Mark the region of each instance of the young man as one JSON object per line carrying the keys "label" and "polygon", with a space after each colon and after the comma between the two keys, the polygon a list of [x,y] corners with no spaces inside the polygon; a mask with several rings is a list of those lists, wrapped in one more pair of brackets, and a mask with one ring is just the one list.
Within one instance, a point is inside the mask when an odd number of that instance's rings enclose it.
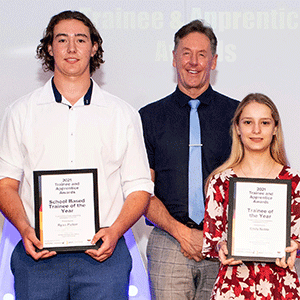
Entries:
{"label": "young man", "polygon": [[[90,20],[80,12],[66,11],[52,17],[41,42],[37,49],[37,57],[43,60],[44,69],[54,71],[54,77],[41,88],[13,103],[7,110],[2,124],[0,144],[0,209],[19,231],[22,239],[13,252],[11,260],[12,269],[15,279],[15,292],[18,299],[128,299],[128,285],[131,266],[131,258],[122,235],[140,218],[149,202],[149,195],[153,190],[142,134],[142,128],[138,113],[130,106],[120,99],[102,90],[90,77],[103,61],[102,39]],[[33,170],[44,170],[90,169],[97,168],[99,201],[100,229],[91,240],[92,245],[101,240],[100,249],[89,249],[85,252],[60,253],[44,250],[37,252],[35,248],[42,249],[43,245],[35,235],[34,223]]]}
{"label": "young man", "polygon": [[[161,100],[148,105],[140,110],[143,125],[145,142],[153,180],[155,184],[155,195],[150,199],[150,203],[145,215],[155,226],[149,237],[147,252],[152,295],[154,299],[199,299],[204,300],[209,298],[219,267],[218,262],[202,259],[203,225],[204,204],[189,192],[189,181],[196,180],[189,177],[191,173],[197,173],[204,178],[202,182],[196,179],[197,195],[203,198],[203,187],[204,179],[218,166],[227,159],[230,152],[231,141],[229,133],[230,121],[239,102],[215,92],[210,85],[210,72],[216,68],[217,60],[216,48],[217,40],[211,28],[206,26],[201,21],[197,20],[182,27],[175,35],[175,45],[173,53],[173,65],[177,70],[178,85],[174,93]],[[199,214],[199,221],[193,221],[188,211],[188,205],[193,197],[197,200],[196,206],[201,208],[202,214]],[[189,163],[190,148],[199,148],[202,159],[198,157],[195,163]],[[196,123],[190,121],[191,108],[189,102],[195,101],[201,104],[195,110]],[[199,142],[201,133],[201,142],[194,144],[189,139],[190,132],[196,127],[200,129],[196,135]],[[189,172],[189,167],[194,167],[193,171]]]}

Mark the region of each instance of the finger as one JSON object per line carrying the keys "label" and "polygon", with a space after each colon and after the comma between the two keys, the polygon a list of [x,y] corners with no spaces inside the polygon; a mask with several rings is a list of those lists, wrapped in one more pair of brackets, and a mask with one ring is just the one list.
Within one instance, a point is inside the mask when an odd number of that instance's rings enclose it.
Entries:
{"label": "finger", "polygon": [[223,245],[221,248],[225,255],[227,256],[228,254],[228,250],[226,245]]}
{"label": "finger", "polygon": [[243,263],[241,260],[235,261],[234,259],[234,261],[229,264],[232,265],[239,265]]}
{"label": "finger", "polygon": [[108,247],[104,242],[99,249],[89,249],[85,252],[94,258],[98,258],[102,256],[102,255],[107,256],[107,255],[111,256],[113,251],[112,251],[110,247]]}
{"label": "finger", "polygon": [[224,258],[220,260],[223,265],[227,265],[231,264],[234,260],[234,258],[226,259],[224,259]]}
{"label": "finger", "polygon": [[287,260],[287,264],[290,269],[294,269],[293,268],[295,264],[296,256],[297,251],[296,250],[292,252]]}
{"label": "finger", "polygon": [[48,251],[47,253],[43,254],[40,258],[40,259],[44,259],[52,257],[58,254],[54,251]]}
{"label": "finger", "polygon": [[221,262],[226,260],[227,258],[227,257],[224,252],[223,249],[220,249],[219,254],[219,258]]}
{"label": "finger", "polygon": [[41,259],[39,258],[50,251],[46,250],[38,251],[37,253],[35,245],[29,240],[25,240],[24,242],[23,240],[24,249],[25,247],[26,254],[31,256],[36,260]]}
{"label": "finger", "polygon": [[282,267],[281,264],[281,262],[279,258],[278,259],[277,257],[275,262],[277,266]]}
{"label": "finger", "polygon": [[284,257],[280,259],[278,257],[275,262],[277,266],[278,265],[279,267],[286,268],[287,266],[287,265],[285,261],[285,257]]}
{"label": "finger", "polygon": [[281,258],[281,263],[284,269],[285,268],[288,266],[286,262],[286,258],[284,257]]}
{"label": "finger", "polygon": [[91,244],[95,245],[101,238],[102,240],[105,235],[105,233],[104,229],[100,229],[94,236],[91,242]]}
{"label": "finger", "polygon": [[202,260],[199,256],[196,256],[192,257],[196,262],[198,262]]}
{"label": "finger", "polygon": [[99,254],[93,250],[87,250],[86,253],[87,254],[93,258],[94,259],[100,262],[104,261],[105,260],[111,256],[112,254],[111,252],[107,253]]}

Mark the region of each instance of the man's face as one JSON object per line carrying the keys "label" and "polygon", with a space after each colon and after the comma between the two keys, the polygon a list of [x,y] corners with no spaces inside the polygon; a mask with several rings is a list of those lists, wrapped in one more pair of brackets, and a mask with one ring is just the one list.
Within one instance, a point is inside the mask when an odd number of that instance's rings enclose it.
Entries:
{"label": "man's face", "polygon": [[177,70],[178,82],[178,86],[181,91],[193,98],[197,98],[201,94],[208,88],[210,80],[210,71],[215,69],[217,60],[217,55],[212,55],[209,37],[203,34],[196,32],[192,32],[180,40],[177,46],[177,49],[173,51],[173,65]]}
{"label": "man's face", "polygon": [[92,45],[89,28],[80,21],[75,19],[61,20],[54,28],[53,33],[53,40],[52,45],[49,45],[48,50],[50,55],[54,56],[54,74],[71,77],[90,76],[90,70],[89,66],[91,57],[94,56],[98,48],[97,44]]}

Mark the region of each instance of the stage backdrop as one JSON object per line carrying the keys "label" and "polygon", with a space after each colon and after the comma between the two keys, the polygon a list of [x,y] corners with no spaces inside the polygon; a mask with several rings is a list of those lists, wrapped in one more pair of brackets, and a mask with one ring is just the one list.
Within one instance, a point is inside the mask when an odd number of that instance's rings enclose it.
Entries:
{"label": "stage backdrop", "polygon": [[[83,0],[77,1],[3,0],[0,5],[1,10],[0,29],[1,36],[0,45],[0,79],[1,85],[0,120],[6,106],[21,96],[44,84],[53,74],[42,72],[40,62],[35,59],[35,49],[51,16],[63,10],[69,9],[82,11],[93,21],[104,40],[103,46],[105,63],[94,76],[95,80],[106,90],[122,98],[138,109],[148,103],[164,97],[173,91],[176,85],[176,75],[172,66],[173,35],[183,24],[195,19],[204,19],[212,26],[218,38],[218,65],[212,76],[213,88],[227,95],[240,100],[250,92],[259,92],[267,94],[277,104],[282,118],[287,152],[291,165],[299,171],[300,167],[299,147],[300,143],[300,110],[299,101],[300,89],[299,78],[300,62],[299,58],[300,34],[300,1],[283,1],[255,0],[251,1],[235,0],[226,1],[178,0]],[[0,299],[14,299],[10,284],[5,281],[9,273],[8,261],[11,249],[18,238],[9,225],[5,223],[1,244],[0,289]],[[128,241],[136,262],[146,262],[145,249],[149,230],[141,219],[133,230],[140,252],[136,251],[136,246],[130,231]],[[149,298],[146,273],[141,263],[142,276],[145,280],[140,287],[132,284],[131,299],[145,299]]]}

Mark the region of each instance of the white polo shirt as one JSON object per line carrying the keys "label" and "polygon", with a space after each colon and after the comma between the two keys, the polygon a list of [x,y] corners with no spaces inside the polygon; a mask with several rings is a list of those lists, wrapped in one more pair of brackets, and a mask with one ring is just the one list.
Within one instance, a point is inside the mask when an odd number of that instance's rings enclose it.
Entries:
{"label": "white polo shirt", "polygon": [[56,103],[50,79],[44,86],[21,98],[7,108],[2,123],[0,134],[0,179],[8,177],[21,181],[20,196],[24,204],[25,209],[32,226],[34,226],[33,170],[56,170],[97,168],[98,172],[99,202],[100,226],[110,226],[116,219],[120,212],[125,198],[134,191],[146,191],[153,194],[153,188],[142,133],[142,128],[139,115],[129,104],[103,90],[93,81],[93,89],[90,105],[84,105],[83,97],[74,106],[70,107],[64,98],[61,103]]}

